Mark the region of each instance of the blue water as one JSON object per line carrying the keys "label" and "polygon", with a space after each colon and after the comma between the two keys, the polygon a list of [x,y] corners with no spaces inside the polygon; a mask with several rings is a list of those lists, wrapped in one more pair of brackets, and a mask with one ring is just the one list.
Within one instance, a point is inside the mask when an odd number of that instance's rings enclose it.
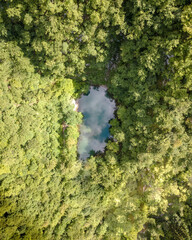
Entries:
{"label": "blue water", "polygon": [[110,119],[114,118],[115,101],[106,96],[107,92],[105,87],[99,87],[97,88],[91,87],[88,95],[83,95],[79,100],[79,110],[83,115],[83,122],[80,128],[80,136],[78,144],[78,151],[80,159],[84,160],[89,157],[92,152],[104,151],[106,144],[106,140],[110,137],[109,129],[110,125],[108,124]]}

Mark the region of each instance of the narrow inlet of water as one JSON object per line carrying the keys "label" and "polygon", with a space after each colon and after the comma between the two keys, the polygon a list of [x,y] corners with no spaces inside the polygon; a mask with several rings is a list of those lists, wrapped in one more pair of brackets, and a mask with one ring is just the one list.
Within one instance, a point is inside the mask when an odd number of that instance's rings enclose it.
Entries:
{"label": "narrow inlet of water", "polygon": [[90,87],[90,91],[87,95],[83,95],[79,100],[79,110],[83,115],[83,121],[80,127],[80,135],[78,143],[78,148],[79,158],[83,160],[87,159],[92,153],[96,153],[99,151],[103,152],[105,148],[106,144],[106,140],[110,137],[109,128],[110,127],[109,122],[110,119],[114,118],[114,113],[116,106],[115,101],[107,96],[107,88],[102,86],[100,87]]}

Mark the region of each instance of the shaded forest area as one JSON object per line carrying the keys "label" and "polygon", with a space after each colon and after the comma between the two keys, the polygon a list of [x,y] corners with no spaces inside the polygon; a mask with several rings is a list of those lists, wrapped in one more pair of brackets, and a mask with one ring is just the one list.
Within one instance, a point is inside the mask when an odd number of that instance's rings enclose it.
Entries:
{"label": "shaded forest area", "polygon": [[[36,240],[146,240],[192,240],[192,125],[192,5],[190,0],[46,0],[0,0],[0,109],[1,113],[0,124],[0,240]],[[82,114],[74,111],[70,100],[78,97],[88,89],[91,84],[98,85],[105,84],[118,104],[116,118],[111,121],[111,133],[115,139],[109,141],[104,154],[91,157],[84,162],[79,161],[77,155],[78,127],[82,119]]]}

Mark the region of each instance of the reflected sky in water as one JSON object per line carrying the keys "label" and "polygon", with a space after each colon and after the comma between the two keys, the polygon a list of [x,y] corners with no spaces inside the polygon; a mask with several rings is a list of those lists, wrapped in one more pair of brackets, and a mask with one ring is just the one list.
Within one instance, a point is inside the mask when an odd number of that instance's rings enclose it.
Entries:
{"label": "reflected sky in water", "polygon": [[109,125],[108,123],[110,119],[114,118],[115,101],[111,99],[106,96],[107,92],[105,87],[101,87],[97,88],[91,87],[88,95],[84,95],[80,98],[79,103],[79,111],[83,113],[84,119],[83,117],[83,122],[80,128],[80,136],[78,146],[78,152],[80,156],[80,159],[84,160],[90,156],[90,151],[104,151],[106,144],[105,140],[110,136],[109,131]]}

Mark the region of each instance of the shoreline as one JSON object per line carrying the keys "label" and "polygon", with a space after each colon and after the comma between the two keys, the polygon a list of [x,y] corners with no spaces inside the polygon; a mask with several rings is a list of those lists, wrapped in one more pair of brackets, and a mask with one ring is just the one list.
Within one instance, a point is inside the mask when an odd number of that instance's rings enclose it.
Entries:
{"label": "shoreline", "polygon": [[71,103],[74,105],[73,111],[74,111],[78,112],[79,104],[78,105],[78,100],[72,99]]}

